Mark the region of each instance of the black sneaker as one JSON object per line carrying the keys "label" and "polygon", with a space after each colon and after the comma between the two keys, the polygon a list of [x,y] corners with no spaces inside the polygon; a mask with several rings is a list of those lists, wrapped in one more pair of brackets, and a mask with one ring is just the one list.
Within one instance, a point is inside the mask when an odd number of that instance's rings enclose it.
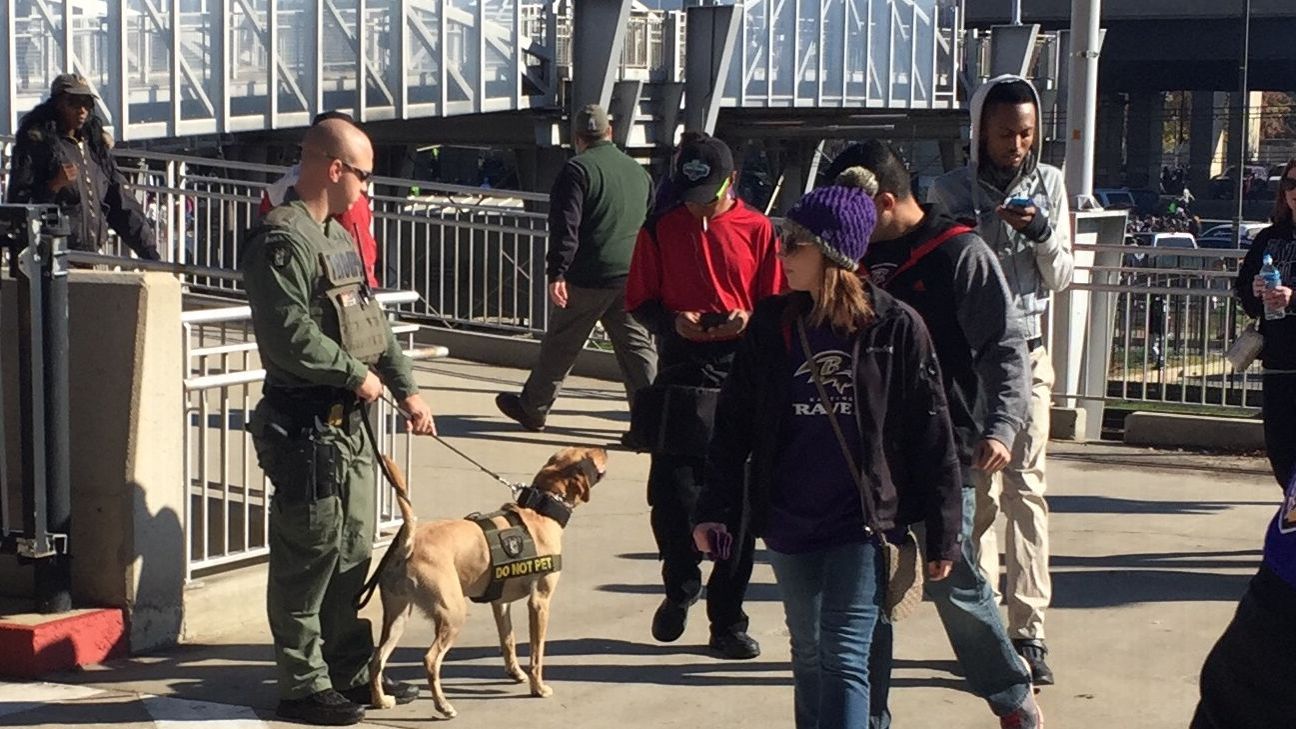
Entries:
{"label": "black sneaker", "polygon": [[1039,686],[1054,685],[1053,673],[1045,661],[1048,651],[1042,640],[1035,640],[1019,639],[1013,640],[1014,648],[1024,658],[1030,668],[1033,684]]}
{"label": "black sneaker", "polygon": [[534,432],[542,431],[545,426],[544,418],[531,415],[526,412],[518,395],[511,393],[499,393],[495,399],[496,406],[504,415],[520,424],[526,430]]}
{"label": "black sneaker", "polygon": [[619,443],[621,447],[627,450],[641,453],[649,451],[649,445],[631,431],[623,432],[619,439]]}
{"label": "black sneaker", "polygon": [[343,726],[357,724],[365,718],[365,711],[363,707],[351,701],[333,689],[327,689],[300,699],[286,699],[280,701],[275,714],[282,719],[292,720],[314,725]]}
{"label": "black sneaker", "polygon": [[[396,681],[384,676],[382,682],[383,693],[395,699],[397,705],[409,704],[418,697],[419,691],[417,687],[407,683]],[[373,705],[370,684],[364,683],[340,692],[343,697],[359,705],[371,708],[380,708]]]}
{"label": "black sneaker", "polygon": [[744,631],[736,630],[718,634],[712,633],[709,643],[710,648],[720,653],[722,657],[735,660],[743,660],[754,659],[760,655],[760,645]]}
{"label": "black sneaker", "polygon": [[661,642],[673,642],[681,636],[686,628],[688,609],[698,600],[696,596],[683,603],[674,602],[665,597],[653,616],[652,625],[652,637]]}

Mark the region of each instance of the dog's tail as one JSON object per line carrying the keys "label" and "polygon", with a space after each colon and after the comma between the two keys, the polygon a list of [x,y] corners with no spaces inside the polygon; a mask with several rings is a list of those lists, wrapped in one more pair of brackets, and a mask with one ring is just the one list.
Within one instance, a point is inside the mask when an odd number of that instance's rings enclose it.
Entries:
{"label": "dog's tail", "polygon": [[417,521],[409,496],[408,486],[404,474],[394,461],[387,454],[382,454],[381,457],[392,486],[397,496],[397,503],[400,510],[405,527],[405,534],[411,533]]}

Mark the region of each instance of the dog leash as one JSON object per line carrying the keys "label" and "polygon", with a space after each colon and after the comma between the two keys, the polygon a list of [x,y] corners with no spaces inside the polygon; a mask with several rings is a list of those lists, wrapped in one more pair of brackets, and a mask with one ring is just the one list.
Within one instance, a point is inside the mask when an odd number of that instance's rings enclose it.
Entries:
{"label": "dog leash", "polygon": [[[437,434],[432,434],[432,438],[469,463],[504,486],[516,492],[520,485],[507,480],[478,461],[468,455]],[[385,392],[381,395],[381,399],[409,420],[413,419],[412,415],[398,404]]]}

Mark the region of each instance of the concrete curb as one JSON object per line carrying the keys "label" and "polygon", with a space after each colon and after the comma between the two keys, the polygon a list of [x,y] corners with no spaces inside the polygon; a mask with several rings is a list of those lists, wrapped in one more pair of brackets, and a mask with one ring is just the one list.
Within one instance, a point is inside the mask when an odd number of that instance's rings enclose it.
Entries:
{"label": "concrete curb", "polygon": [[1126,417],[1124,425],[1124,442],[1132,445],[1240,450],[1256,450],[1264,448],[1263,422],[1258,419],[1250,419],[1143,412],[1134,412]]}

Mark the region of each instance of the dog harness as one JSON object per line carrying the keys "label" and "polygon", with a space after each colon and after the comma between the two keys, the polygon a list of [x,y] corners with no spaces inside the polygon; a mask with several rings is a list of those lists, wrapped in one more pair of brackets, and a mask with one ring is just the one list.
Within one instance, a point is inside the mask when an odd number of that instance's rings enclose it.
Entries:
{"label": "dog harness", "polygon": [[[472,513],[465,518],[477,524],[483,531],[491,556],[490,581],[482,595],[468,598],[474,602],[487,603],[499,600],[506,580],[536,576],[561,570],[561,555],[537,555],[535,541],[516,510],[505,509],[488,514]],[[565,527],[570,519],[573,507],[554,494],[529,486],[513,486],[517,506],[534,511],[553,520],[561,527]],[[592,459],[587,457],[574,464],[591,485],[596,484],[602,477]],[[508,526],[500,527],[494,520],[502,515]]]}
{"label": "dog harness", "polygon": [[[561,570],[561,554],[538,556],[534,539],[516,510],[506,509],[483,515],[476,512],[465,517],[481,528],[487,541],[491,559],[490,570],[490,581],[482,595],[469,597],[474,603],[489,603],[500,599],[506,580],[533,577]],[[557,499],[532,487],[523,487],[516,502],[524,508],[531,508],[544,515],[553,518],[561,525],[565,525],[572,510]],[[494,519],[503,516],[508,526],[500,527]]]}

